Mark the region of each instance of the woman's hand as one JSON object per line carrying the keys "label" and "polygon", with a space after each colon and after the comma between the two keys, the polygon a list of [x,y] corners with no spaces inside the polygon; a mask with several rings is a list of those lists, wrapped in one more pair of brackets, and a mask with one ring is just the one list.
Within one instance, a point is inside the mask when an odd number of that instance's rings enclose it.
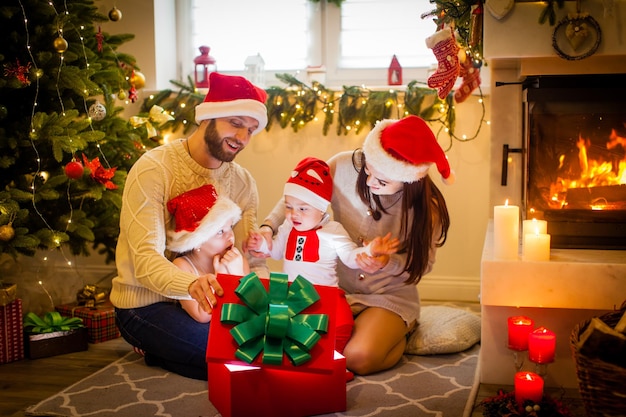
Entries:
{"label": "woman's hand", "polygon": [[199,277],[188,286],[188,291],[192,298],[197,301],[200,306],[206,313],[211,314],[215,305],[217,304],[217,296],[223,296],[224,292],[221,286],[218,282],[215,274],[208,273]]}
{"label": "woman's hand", "polygon": [[359,268],[367,273],[373,274],[378,272],[385,267],[388,263],[390,258],[389,255],[382,255],[374,257],[373,257],[363,253],[357,255],[356,261]]}
{"label": "woman's hand", "polygon": [[372,256],[376,257],[382,255],[389,255],[397,252],[399,247],[400,243],[398,238],[391,238],[391,233],[387,233],[384,237],[377,237],[373,239],[370,243],[370,251]]}

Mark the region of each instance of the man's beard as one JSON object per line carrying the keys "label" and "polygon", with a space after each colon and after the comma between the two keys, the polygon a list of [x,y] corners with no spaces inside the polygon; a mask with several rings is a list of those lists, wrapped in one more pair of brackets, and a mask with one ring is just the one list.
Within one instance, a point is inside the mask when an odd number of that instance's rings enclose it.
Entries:
{"label": "man's beard", "polygon": [[[244,147],[240,147],[237,152],[233,153],[228,152],[223,149],[223,144],[224,140],[219,135],[215,127],[216,124],[213,118],[209,123],[205,131],[204,140],[209,152],[212,156],[220,161],[225,162],[229,162],[233,161],[235,157]],[[230,140],[240,145],[238,141],[234,139]]]}

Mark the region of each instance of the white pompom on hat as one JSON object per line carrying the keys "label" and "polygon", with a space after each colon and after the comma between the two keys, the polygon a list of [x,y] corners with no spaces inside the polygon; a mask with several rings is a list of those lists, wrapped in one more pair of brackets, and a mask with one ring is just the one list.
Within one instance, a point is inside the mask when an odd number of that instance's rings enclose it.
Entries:
{"label": "white pompom on hat", "polygon": [[383,174],[390,180],[409,183],[418,181],[427,175],[430,167],[435,164],[445,184],[452,184],[455,179],[454,173],[451,169],[446,154],[438,143],[434,134],[424,120],[412,115],[399,120],[392,120],[388,119],[378,122],[366,138],[363,145],[363,150],[367,162]]}
{"label": "white pompom on hat", "polygon": [[241,208],[227,197],[219,197],[213,185],[208,184],[181,194],[167,202],[167,209],[174,218],[175,222],[175,229],[168,232],[167,248],[173,252],[184,253],[199,247],[210,239],[230,221],[234,224],[241,219]]}
{"label": "white pompom on hat", "polygon": [[267,109],[265,105],[267,97],[266,91],[254,85],[244,77],[225,75],[213,71],[209,76],[209,90],[203,102],[195,107],[195,119],[198,124],[203,120],[234,116],[248,116],[256,119],[259,123],[258,128],[252,134],[260,133],[267,125],[268,120]]}
{"label": "white pompom on hat", "polygon": [[288,195],[299,199],[319,210],[323,212],[327,211],[332,197],[333,183],[329,167],[325,162],[319,159],[311,157],[307,157],[299,162],[292,172],[284,187],[284,195]]}

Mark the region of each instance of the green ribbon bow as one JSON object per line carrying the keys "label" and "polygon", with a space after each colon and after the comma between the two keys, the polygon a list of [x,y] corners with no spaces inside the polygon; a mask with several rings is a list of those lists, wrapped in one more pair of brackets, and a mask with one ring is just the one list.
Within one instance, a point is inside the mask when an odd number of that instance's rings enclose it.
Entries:
{"label": "green ribbon bow", "polygon": [[24,327],[31,333],[50,333],[58,331],[67,331],[79,328],[84,327],[82,319],[77,317],[63,317],[60,313],[56,312],[48,312],[41,318],[32,312],[29,312],[24,319]]}
{"label": "green ribbon bow", "polygon": [[289,286],[287,274],[270,273],[268,292],[255,273],[250,273],[241,279],[235,293],[246,305],[227,303],[222,306],[221,323],[237,324],[229,331],[239,347],[235,353],[236,357],[248,363],[252,363],[259,353],[263,350],[263,364],[282,365],[283,351],[294,365],[300,365],[311,359],[310,351],[321,338],[320,334],[328,331],[328,314],[298,314],[319,300],[319,295],[313,285],[300,275]]}

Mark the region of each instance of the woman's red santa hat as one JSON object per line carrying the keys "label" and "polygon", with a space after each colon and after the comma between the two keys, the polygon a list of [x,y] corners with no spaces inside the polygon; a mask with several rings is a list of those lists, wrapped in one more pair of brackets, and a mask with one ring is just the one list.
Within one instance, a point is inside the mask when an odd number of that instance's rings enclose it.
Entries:
{"label": "woman's red santa hat", "polygon": [[284,187],[284,195],[288,195],[299,199],[321,211],[326,212],[330,203],[332,196],[333,183],[329,168],[325,161],[311,157],[307,157],[299,162],[291,174]]}
{"label": "woman's red santa hat", "polygon": [[179,253],[184,253],[199,247],[214,236],[230,221],[233,225],[241,219],[241,209],[233,201],[226,197],[219,197],[213,185],[208,184],[181,194],[167,202],[167,208],[175,221],[175,229],[168,232],[167,248],[171,251]]}
{"label": "woman's red santa hat", "polygon": [[248,116],[254,118],[259,122],[259,126],[252,134],[256,134],[265,128],[268,122],[267,109],[265,105],[267,94],[264,90],[254,85],[244,77],[224,75],[216,72],[212,72],[209,77],[209,82],[210,88],[203,102],[195,107],[195,118],[198,125],[203,120],[234,116]]}
{"label": "woman's red santa hat", "polygon": [[367,162],[391,180],[409,183],[418,181],[427,175],[430,167],[435,164],[445,184],[452,184],[455,179],[454,173],[451,169],[446,154],[438,143],[432,131],[425,121],[414,115],[398,120],[383,120],[378,122],[366,138],[363,145],[363,150]]}

